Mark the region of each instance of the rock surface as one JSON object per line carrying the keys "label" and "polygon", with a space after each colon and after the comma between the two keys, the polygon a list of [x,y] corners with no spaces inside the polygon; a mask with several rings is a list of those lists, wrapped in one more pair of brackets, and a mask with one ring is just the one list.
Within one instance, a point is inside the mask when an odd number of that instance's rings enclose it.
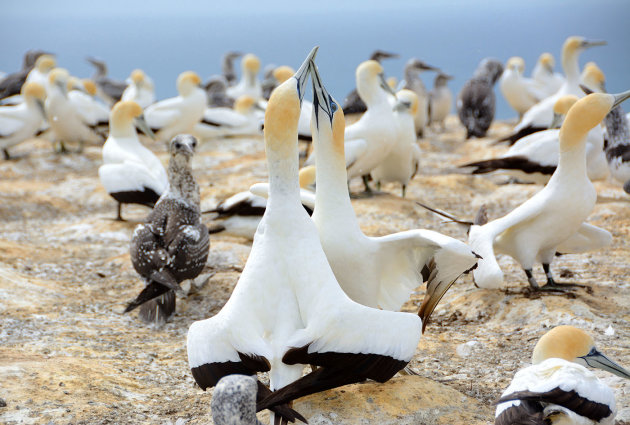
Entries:
{"label": "rock surface", "polygon": [[[196,387],[187,365],[185,338],[190,323],[216,314],[228,299],[249,254],[250,242],[237,236],[213,235],[206,273],[211,278],[202,288],[191,284],[188,297],[178,299],[177,312],[161,330],[143,325],[134,314],[121,315],[126,304],[143,288],[129,261],[128,246],[133,229],[149,212],[145,207],[124,206],[123,214],[129,222],[112,222],[116,207],[99,183],[100,148],[89,146],[83,154],[53,155],[49,142],[37,138],[15,148],[15,154],[29,154],[23,159],[0,162],[0,397],[7,405],[0,408],[0,423],[106,424],[111,423],[212,424],[209,411],[212,389],[205,393]],[[598,203],[588,221],[614,233],[611,248],[583,255],[568,255],[557,258],[552,268],[560,280],[588,285],[567,295],[529,294],[525,277],[513,259],[500,259],[507,280],[503,291],[476,289],[468,275],[459,280],[440,303],[410,365],[421,376],[399,376],[387,384],[364,383],[341,388],[301,399],[295,405],[313,424],[492,424],[495,401],[517,369],[527,365],[535,342],[549,327],[570,323],[590,331],[603,353],[630,368],[630,199],[615,182],[597,182]],[[447,132],[418,141],[424,154],[419,175],[409,184],[407,199],[399,199],[400,186],[393,184],[383,186],[384,195],[352,201],[364,232],[375,236],[422,226],[465,240],[466,228],[447,223],[415,204],[416,199],[464,218],[472,218],[481,204],[488,203],[490,219],[506,213],[541,188],[535,185],[500,185],[506,178],[463,175],[457,165],[505,151],[505,146],[493,146],[486,140],[463,141],[463,130],[451,116]],[[263,141],[259,138],[216,141],[203,143],[193,165],[202,189],[202,209],[208,209],[228,196],[267,178]],[[617,424],[630,424],[630,382],[599,371],[595,373],[616,391],[618,411]],[[420,286],[403,310],[417,311],[425,290]],[[499,123],[490,130],[489,141],[509,131],[510,125]],[[165,163],[167,159],[165,145],[148,144]],[[543,280],[542,270],[535,270],[536,278]],[[360,190],[360,182],[353,182],[353,190]]]}

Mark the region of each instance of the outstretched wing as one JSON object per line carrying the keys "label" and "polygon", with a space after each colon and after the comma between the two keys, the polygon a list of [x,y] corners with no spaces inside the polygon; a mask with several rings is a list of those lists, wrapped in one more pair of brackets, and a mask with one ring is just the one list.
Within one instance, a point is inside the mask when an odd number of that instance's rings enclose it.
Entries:
{"label": "outstretched wing", "polygon": [[566,254],[581,253],[603,248],[610,245],[612,242],[612,234],[606,230],[586,223],[583,223],[575,234],[561,244],[556,249],[558,253]]}

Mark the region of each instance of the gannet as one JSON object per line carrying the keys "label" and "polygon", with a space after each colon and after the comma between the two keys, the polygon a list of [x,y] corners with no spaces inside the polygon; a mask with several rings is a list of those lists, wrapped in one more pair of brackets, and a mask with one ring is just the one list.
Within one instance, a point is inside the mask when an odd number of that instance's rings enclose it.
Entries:
{"label": "gannet", "polygon": [[619,106],[609,113],[604,120],[606,128],[605,154],[612,177],[623,184],[623,188],[626,193],[630,194],[630,131],[628,123],[628,118],[624,113],[622,108]]}
{"label": "gannet", "polygon": [[248,95],[256,99],[262,98],[262,90],[260,82],[257,77],[257,75],[260,69],[260,60],[254,54],[246,54],[241,61],[241,79],[238,84],[227,88],[227,95],[231,98],[235,99],[243,95]]}
{"label": "gannet", "polygon": [[234,109],[225,107],[218,107],[206,108],[201,122],[194,126],[194,134],[202,140],[232,136],[240,136],[257,135],[261,134],[261,123],[264,115],[264,111],[260,109],[258,104],[255,99],[247,95],[243,95],[234,101]]}
{"label": "gannet", "polygon": [[108,125],[110,110],[105,104],[96,99],[97,89],[93,81],[87,79],[81,80],[71,76],[68,81],[67,87],[68,91],[68,99],[71,104],[84,123],[93,129],[97,126]]}
{"label": "gannet", "polygon": [[33,82],[23,84],[21,95],[23,100],[20,104],[12,106],[4,106],[0,107],[0,147],[6,160],[11,158],[9,154],[8,149],[34,136],[42,126],[46,117],[44,106],[46,95],[44,87],[37,83]]}
{"label": "gannet", "polygon": [[396,96],[384,79],[383,68],[379,63],[373,60],[368,60],[359,65],[356,71],[356,86],[359,94],[367,106],[367,110],[359,120],[345,129],[345,150],[348,181],[356,177],[362,176],[367,193],[371,190],[367,181],[367,175],[383,161],[395,143],[396,137],[396,127],[391,100]]}
{"label": "gannet", "polygon": [[56,61],[54,56],[45,54],[38,57],[35,63],[34,67],[29,73],[26,79],[26,82],[35,82],[48,89],[49,79],[49,74],[56,66]]}
{"label": "gannet", "polygon": [[142,116],[142,108],[136,103],[132,101],[121,101],[112,108],[109,124],[109,135],[103,147],[103,164],[99,169],[99,177],[105,189],[118,203],[116,220],[123,220],[121,214],[121,207],[123,203],[130,203],[146,205],[152,207],[168,187],[168,179],[166,171],[158,158],[140,143],[135,129],[136,125],[147,134],[152,134]]}
{"label": "gannet", "polygon": [[581,84],[588,88],[592,92],[606,92],[605,83],[605,76],[603,72],[597,65],[595,62],[588,62],[584,67],[582,74],[580,76]]}
{"label": "gannet", "polygon": [[[398,311],[408,299],[411,293],[423,280],[427,280],[427,291],[419,314],[425,327],[433,310],[446,291],[460,275],[475,266],[478,257],[462,242],[430,230],[416,229],[379,237],[368,237],[361,231],[350,200],[345,167],[343,132],[345,121],[342,110],[324,88],[314,62],[311,66],[314,89],[314,114],[312,119],[316,158],[316,197],[313,217],[324,252],[341,288],[354,301],[370,307]],[[413,98],[414,93],[403,92],[403,98]]]}
{"label": "gannet", "polygon": [[[533,133],[521,138],[505,153],[499,157],[465,164],[460,167],[474,167],[473,174],[483,174],[497,171],[511,176],[522,182],[530,182],[542,184],[547,183],[558,165],[559,153],[559,131],[552,122],[551,129]],[[597,126],[588,132],[586,139],[586,155],[587,175],[591,181],[605,179],[608,175],[608,167],[603,150],[603,138],[601,128]],[[575,95],[567,95],[559,98],[554,106],[554,120],[559,127],[564,116],[578,99]]]}
{"label": "gannet", "polygon": [[[346,115],[363,113],[368,109],[365,103],[360,97],[358,92],[356,88],[348,94],[344,100],[343,105],[344,114]],[[380,50],[375,50],[371,55],[369,59],[374,60],[380,63],[382,59],[394,58],[398,58],[398,54],[388,52]],[[390,84],[390,89],[395,90],[395,85],[393,88]],[[311,115],[309,114],[309,120]]]}
{"label": "gannet", "polygon": [[[210,228],[210,233],[216,233],[223,232],[253,240],[260,222],[266,210],[269,187],[268,183],[256,183],[247,191],[239,192],[222,201],[214,209],[203,212],[218,214],[213,219],[215,226]],[[315,179],[315,166],[310,165],[299,170],[300,198],[303,206],[309,215],[313,213],[315,202],[315,193],[314,189]]]}
{"label": "gannet", "polygon": [[250,376],[237,374],[226,376],[220,379],[215,388],[212,396],[211,405],[212,418],[215,425],[263,425],[258,420],[256,416],[256,401],[258,389],[257,380]]}
{"label": "gannet", "polygon": [[295,74],[295,70],[288,66],[281,66],[277,67],[272,65],[269,70],[266,70],[262,84],[262,91],[264,99],[268,100],[273,90],[274,89],[283,82],[290,78]]}
{"label": "gannet", "polygon": [[93,131],[76,110],[68,97],[67,88],[67,84],[69,77],[68,71],[62,68],[56,68],[49,73],[49,81],[47,89],[47,97],[45,105],[48,122],[54,133],[54,140],[59,143],[61,152],[66,152],[66,143],[79,143],[79,150],[82,149],[84,142],[98,143],[102,143],[102,137]]}
{"label": "gannet", "polygon": [[606,43],[602,41],[588,41],[582,37],[572,36],[567,39],[564,44],[562,54],[562,64],[563,70],[566,76],[566,80],[559,90],[554,94],[545,98],[533,106],[524,114],[522,119],[514,128],[511,134],[499,140],[502,141],[508,141],[512,144],[522,137],[537,131],[548,129],[553,119],[553,106],[559,97],[571,94],[582,98],[583,94],[579,87],[580,79],[580,73],[578,60],[581,53],[588,48],[595,46],[600,46]]}
{"label": "gannet", "polygon": [[[298,180],[298,151],[297,128],[300,112],[300,102],[305,92],[310,60],[315,55],[316,47],[295,74],[272,93],[266,112],[265,141],[269,174],[269,200],[265,214],[259,226],[248,260],[231,296],[220,312],[211,318],[193,323],[188,331],[187,346],[189,365],[197,384],[203,389],[214,386],[223,376],[236,373],[249,375],[269,371],[271,395],[260,397],[263,391],[270,392],[262,383],[258,382],[257,410],[272,409],[271,421],[305,419],[285,405],[298,397],[371,378],[383,383],[404,367],[413,355],[421,334],[422,321],[416,314],[382,311],[357,304],[349,299],[339,286],[322,249],[316,227],[300,203]],[[320,366],[302,378],[305,364]]]}
{"label": "gannet", "polygon": [[237,78],[236,73],[234,69],[234,60],[237,58],[242,56],[241,52],[230,51],[225,53],[222,59],[222,74],[226,81],[228,86],[235,85]]}
{"label": "gannet", "polygon": [[421,153],[416,141],[415,118],[417,113],[418,103],[418,97],[413,91],[404,89],[396,93],[397,101],[394,107],[394,117],[396,125],[396,138],[395,143],[388,154],[378,166],[372,170],[371,174],[372,178],[377,184],[377,189],[380,190],[380,186],[382,182],[399,182],[402,186],[402,197],[405,197],[406,189],[407,185],[416,173],[418,169]]}
{"label": "gannet", "polygon": [[448,81],[454,78],[453,76],[447,75],[441,72],[439,72],[435,78],[433,90],[429,94],[429,125],[432,125],[436,123],[440,125],[442,130],[445,130],[445,120],[450,113],[452,106],[452,93],[448,86]]}
{"label": "gannet", "polygon": [[145,74],[141,69],[134,69],[132,72],[126,82],[128,84],[122,95],[121,100],[126,101],[134,101],[144,109],[146,108],[155,102],[155,91],[152,79]]}
{"label": "gannet", "polygon": [[190,135],[184,134],[174,137],[170,144],[170,158],[168,168],[168,188],[162,195],[144,223],[137,226],[134,231],[130,247],[130,254],[133,267],[145,282],[145,289],[125,308],[125,313],[141,306],[139,315],[145,322],[163,324],[174,311],[176,304],[174,291],[180,288],[179,284],[184,280],[196,278],[202,271],[207,261],[210,244],[207,227],[201,222],[199,204],[200,200],[199,187],[192,174],[192,160],[197,144],[196,139]]}
{"label": "gannet", "polygon": [[560,73],[554,73],[555,59],[550,53],[546,52],[540,55],[536,65],[532,71],[531,78],[536,81],[541,85],[547,96],[549,96],[557,92],[565,81],[565,79]]}
{"label": "gannet", "polygon": [[122,95],[127,85],[125,82],[112,79],[107,75],[108,71],[106,63],[104,61],[94,58],[88,57],[87,61],[95,67],[95,72],[92,78],[95,82],[98,88],[98,94],[100,98],[104,100],[110,105],[112,105],[121,100]]}
{"label": "gannet", "polygon": [[195,72],[189,71],[185,71],[178,76],[176,84],[178,93],[177,97],[162,100],[149,106],[145,111],[145,117],[148,125],[156,134],[158,140],[166,141],[178,134],[185,133],[192,133],[195,125],[201,121],[205,112],[207,103],[207,99],[205,91],[199,86],[201,82],[199,76]]}
{"label": "gannet", "polygon": [[0,100],[14,95],[18,95],[21,91],[22,87],[26,80],[28,74],[34,67],[37,59],[44,54],[51,54],[40,50],[33,49],[26,52],[23,58],[23,62],[22,67],[19,71],[5,75],[0,80]]}
{"label": "gannet", "polygon": [[415,92],[418,97],[418,108],[414,120],[416,132],[419,138],[423,136],[424,129],[428,121],[428,107],[429,103],[427,91],[419,75],[422,71],[430,70],[439,72],[438,68],[431,66],[416,58],[411,58],[406,64],[404,70],[404,81],[401,83],[404,89],[407,89]]}
{"label": "gannet", "polygon": [[630,96],[629,91],[618,95],[594,93],[577,101],[568,112],[559,134],[560,152],[558,167],[545,187],[524,203],[503,217],[482,225],[474,225],[470,228],[469,241],[471,248],[483,257],[472,274],[477,285],[484,288],[499,288],[503,282],[503,274],[496,260],[495,252],[509,255],[519,262],[533,290],[541,290],[532,273],[533,262],[541,262],[547,278],[546,289],[555,289],[559,287],[553,280],[550,265],[556,252],[566,253],[583,252],[604,247],[612,243],[611,233],[583,222],[594,208],[597,194],[586,173],[586,134],[599,124],[609,111]]}
{"label": "gannet", "polygon": [[597,350],[592,337],[582,330],[571,326],[557,326],[541,337],[534,349],[532,357],[532,365],[518,371],[508,388],[503,392],[496,409],[495,418],[495,425],[529,424],[534,425],[559,424],[590,425],[613,425],[616,414],[614,392],[585,367],[601,369],[623,378],[630,379],[630,372],[608,358]]}
{"label": "gannet", "polygon": [[221,75],[216,75],[211,77],[210,77],[204,85],[208,99],[208,107],[227,107],[231,108],[235,101],[227,96],[227,90],[228,84],[225,78]]}
{"label": "gannet", "polygon": [[487,58],[480,62],[472,78],[468,80],[460,91],[457,98],[457,109],[460,120],[467,132],[466,138],[477,137],[485,137],[494,117],[495,109],[495,96],[493,87],[503,71],[502,63],[495,59]]}
{"label": "gannet", "polygon": [[510,106],[519,114],[519,118],[530,108],[539,101],[547,96],[542,85],[532,79],[524,77],[525,63],[521,57],[511,57],[507,62],[499,81],[499,87],[504,97]]}

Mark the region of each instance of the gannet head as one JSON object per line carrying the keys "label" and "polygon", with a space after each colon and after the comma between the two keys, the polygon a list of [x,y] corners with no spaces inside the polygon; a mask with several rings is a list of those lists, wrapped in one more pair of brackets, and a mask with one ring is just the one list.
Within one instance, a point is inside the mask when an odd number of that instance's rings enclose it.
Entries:
{"label": "gannet head", "polygon": [[35,82],[29,82],[24,84],[21,89],[21,95],[25,98],[27,102],[34,102],[37,107],[44,118],[46,118],[46,114],[45,110],[44,103],[46,96],[46,92],[45,88],[41,85]]}
{"label": "gannet head", "polygon": [[279,66],[273,70],[273,75],[276,80],[277,80],[278,84],[281,84],[290,78],[295,74],[295,70],[292,68],[288,66]]}
{"label": "gannet head", "polygon": [[421,72],[429,70],[434,71],[439,71],[439,68],[432,66],[428,64],[423,61],[416,58],[413,58],[408,61],[406,66],[414,69]]}
{"label": "gannet head", "polygon": [[52,70],[56,65],[56,59],[51,55],[46,54],[39,56],[35,63],[35,67],[39,72],[46,73]]}
{"label": "gannet head", "polygon": [[597,65],[595,62],[588,62],[585,66],[583,71],[581,77],[583,84],[593,91],[596,92],[605,92],[605,76],[603,72]]}
{"label": "gannet head", "polygon": [[67,81],[66,84],[66,89],[68,92],[74,90],[78,90],[83,91],[84,88],[79,78],[74,76],[69,76]]}
{"label": "gannet head", "polygon": [[177,84],[176,82],[178,93],[182,96],[187,96],[193,92],[195,88],[200,86],[201,80],[198,74],[192,71],[185,71],[180,74],[177,79]]}
{"label": "gannet head", "polygon": [[186,161],[189,161],[192,157],[194,155],[197,144],[197,139],[193,136],[189,134],[181,134],[174,137],[170,142],[169,151],[173,159],[174,158],[185,158]]}
{"label": "gannet head", "polygon": [[139,85],[140,85],[144,82],[145,78],[145,73],[140,69],[136,69],[131,72],[130,77],[134,84]]}
{"label": "gannet head", "polygon": [[559,98],[554,105],[553,110],[554,115],[550,128],[558,128],[562,125],[563,118],[568,112],[569,110],[578,99],[578,97],[574,95],[566,95]]}
{"label": "gannet head", "polygon": [[550,72],[553,72],[553,68],[555,67],[555,60],[552,54],[550,53],[546,52],[541,54],[539,58],[539,62]]}
{"label": "gannet head", "polygon": [[577,363],[582,365],[605,370],[623,378],[630,379],[630,372],[609,359],[598,351],[595,346],[593,338],[584,331],[575,327],[563,325],[555,327],[540,338],[534,349],[532,357],[532,363],[537,364],[549,358],[558,358]]}
{"label": "gannet head", "polygon": [[256,55],[249,53],[244,56],[242,60],[242,66],[243,72],[247,72],[254,75],[258,73],[260,69],[260,61]]}
{"label": "gannet head", "polygon": [[[334,152],[342,158],[345,156],[344,145],[345,118],[342,109],[330,94],[329,95],[323,84],[316,65],[312,60],[311,62],[311,71],[313,87],[313,117],[311,120],[311,129],[315,140],[316,134],[318,140],[326,139],[331,141]],[[382,68],[378,62],[370,60],[362,64],[367,66],[373,77],[382,76]],[[319,137],[320,134],[324,134],[324,137]],[[380,73],[375,75],[376,72]]]}
{"label": "gannet head", "polygon": [[56,68],[49,72],[48,80],[50,85],[58,87],[64,95],[67,91],[67,82],[70,76],[69,72],[63,68]]}
{"label": "gannet head", "polygon": [[155,135],[146,122],[143,115],[143,109],[135,101],[120,101],[115,104],[110,113],[110,128],[114,131],[128,129],[133,123],[140,130],[148,136],[155,140]]}
{"label": "gannet head", "polygon": [[519,75],[523,74],[525,68],[525,64],[524,60],[520,57],[514,56],[516,57],[512,57],[507,61],[506,66],[507,69],[510,69],[515,72]]}
{"label": "gannet head", "polygon": [[369,60],[361,63],[356,70],[356,74],[357,90],[364,100],[367,94],[368,98],[369,96],[368,92],[372,91],[374,87],[379,87],[386,92],[394,96],[395,94],[391,87],[386,83],[384,75],[384,71],[379,62],[373,60]]}
{"label": "gannet head", "polygon": [[238,98],[235,101],[233,109],[236,111],[240,113],[245,113],[249,111],[252,106],[254,106],[256,102],[256,99],[248,95],[243,95]]}
{"label": "gannet head", "polygon": [[242,52],[234,51],[228,51],[224,56],[225,59],[229,60],[233,60],[243,55],[243,53]]}
{"label": "gannet head", "polygon": [[96,85],[93,80],[89,79],[83,79],[82,82],[83,86],[88,94],[92,96],[96,96],[97,92],[97,88]]}
{"label": "gannet head", "polygon": [[299,174],[299,184],[302,189],[307,189],[315,184],[316,178],[316,169],[315,165],[310,165],[300,169]]}
{"label": "gannet head", "polygon": [[434,83],[434,87],[439,87],[446,86],[449,80],[455,79],[454,78],[454,77],[450,75],[445,74],[441,72],[436,76]]}
{"label": "gannet head", "polygon": [[416,93],[410,90],[404,89],[396,92],[397,101],[394,106],[394,110],[398,112],[406,111],[413,116],[417,115],[419,101]]}
{"label": "gannet head", "polygon": [[385,51],[381,50],[376,50],[371,54],[370,59],[373,60],[380,62],[383,59],[394,58],[398,58],[399,56],[398,54]]}
{"label": "gannet head", "polygon": [[579,36],[572,36],[567,38],[563,46],[563,55],[579,53],[591,47],[606,45],[606,41],[593,41],[587,40],[583,37]]}
{"label": "gannet head", "polygon": [[477,68],[474,73],[474,78],[483,78],[490,82],[490,83],[494,85],[503,72],[503,67],[502,63],[498,60],[493,58],[484,58],[479,64]]}
{"label": "gannet head", "polygon": [[297,129],[301,108],[301,104],[305,91],[305,85],[308,80],[311,60],[315,57],[318,47],[314,47],[294,76],[275,88],[271,94],[265,113],[265,118],[264,135],[266,150],[288,155],[291,151],[297,147]]}

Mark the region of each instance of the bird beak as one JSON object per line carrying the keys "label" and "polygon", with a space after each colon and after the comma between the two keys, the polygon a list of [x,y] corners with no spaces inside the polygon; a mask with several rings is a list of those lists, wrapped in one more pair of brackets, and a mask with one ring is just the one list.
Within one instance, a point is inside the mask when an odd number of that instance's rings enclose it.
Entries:
{"label": "bird beak", "polygon": [[45,118],[43,119],[47,119],[47,116],[44,103],[41,100],[37,99],[36,102],[37,106],[42,114],[42,116]]}
{"label": "bird beak", "polygon": [[440,69],[436,67],[426,64],[422,62],[423,63],[418,63],[415,67],[420,70],[427,70],[436,71],[440,71]]}
{"label": "bird beak", "polygon": [[383,73],[380,73],[379,75],[380,85],[385,91],[389,93],[396,98],[396,95],[392,88],[387,84],[385,77]]}
{"label": "bird beak", "polygon": [[300,103],[301,105],[305,92],[305,85],[308,79],[310,68],[310,64],[314,59],[318,50],[319,46],[315,46],[311,51],[293,77],[297,79],[298,96],[299,95]]}
{"label": "bird beak", "polygon": [[315,117],[315,124],[318,129],[319,127],[319,112],[322,111],[330,121],[332,123],[334,112],[332,108],[332,99],[323,85],[316,64],[311,59],[311,66],[310,66],[312,78],[313,90],[313,113]]}
{"label": "bird beak", "polygon": [[623,378],[630,379],[630,372],[608,358],[603,354],[593,348],[590,353],[583,357],[581,357],[586,363],[590,367],[596,368],[607,371],[616,375]]}
{"label": "bird beak", "polygon": [[553,119],[549,128],[553,129],[560,128],[563,121],[563,115],[559,114],[558,114],[554,112]]}
{"label": "bird beak", "polygon": [[602,40],[598,41],[593,41],[585,40],[582,44],[582,46],[584,49],[592,47],[601,46],[607,45],[607,42]]}
{"label": "bird beak", "polygon": [[393,110],[397,112],[398,112],[410,109],[411,105],[411,103],[407,101],[401,100],[397,100],[397,101],[394,106]]}
{"label": "bird beak", "polygon": [[144,115],[141,115],[135,119],[135,126],[146,135],[152,139],[152,140],[156,140],[156,136],[149,126],[148,125],[144,117]]}
{"label": "bird beak", "polygon": [[67,86],[61,82],[60,81],[56,81],[55,84],[59,87],[61,91],[64,95],[65,97],[67,94]]}
{"label": "bird beak", "polygon": [[615,100],[611,109],[613,109],[621,103],[630,98],[630,90],[614,95],[613,95]]}

